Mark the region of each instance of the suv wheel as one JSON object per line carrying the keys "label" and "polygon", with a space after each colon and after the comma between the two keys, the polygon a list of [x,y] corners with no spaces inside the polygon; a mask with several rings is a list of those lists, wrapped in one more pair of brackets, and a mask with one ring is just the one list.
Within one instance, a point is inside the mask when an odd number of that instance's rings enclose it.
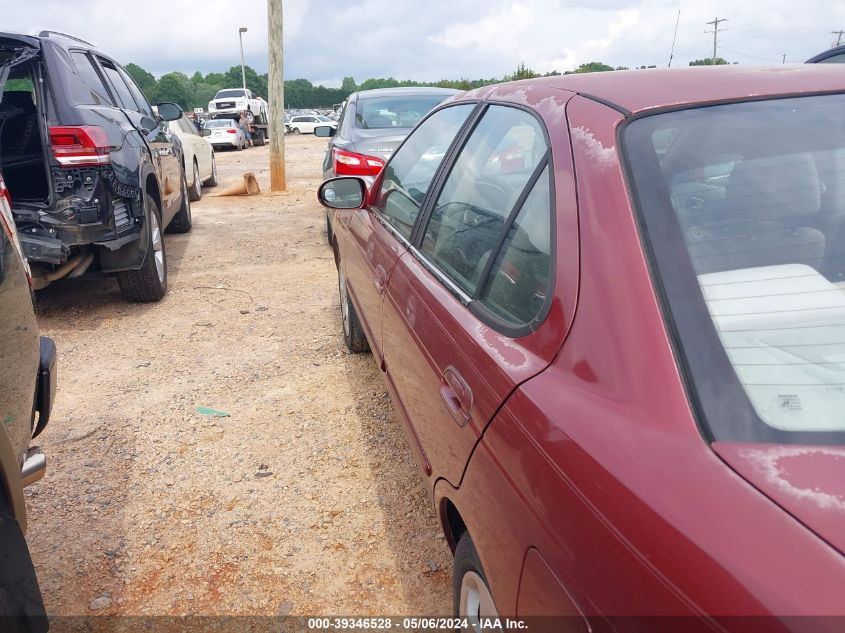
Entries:
{"label": "suv wheel", "polygon": [[361,353],[369,351],[369,345],[366,338],[354,307],[348,294],[346,279],[343,265],[338,265],[338,277],[342,322],[343,326],[344,342],[348,350],[353,353]]}
{"label": "suv wheel", "polygon": [[193,165],[193,171],[194,183],[189,192],[189,197],[191,202],[200,200],[202,193],[202,185],[197,162],[195,159]]}
{"label": "suv wheel", "polygon": [[145,196],[145,202],[149,227],[147,234],[148,243],[147,254],[141,269],[118,272],[117,280],[124,298],[131,302],[152,302],[159,301],[167,291],[167,263],[161,226],[160,214],[156,201],[150,196]]}
{"label": "suv wheel", "polygon": [[[180,209],[172,219],[167,231],[174,233],[189,233],[192,227],[192,214],[190,201],[193,199],[189,192],[183,172],[182,181],[182,197]],[[195,177],[199,183],[198,169],[195,164]]]}
{"label": "suv wheel", "polygon": [[204,184],[208,187],[213,187],[217,186],[218,182],[217,177],[217,172],[216,157],[214,152],[212,152],[211,159],[212,170],[211,176]]}
{"label": "suv wheel", "polygon": [[296,127],[293,127],[291,130],[292,133],[297,135],[301,133],[301,132],[300,128]]}
{"label": "suv wheel", "polygon": [[245,114],[245,117],[248,124],[252,125],[254,121],[255,117],[251,110],[247,110]]}
{"label": "suv wheel", "polygon": [[456,618],[467,618],[472,629],[476,631],[480,630],[479,618],[498,618],[497,612],[478,554],[468,533],[463,533],[456,547],[453,566],[453,610]]}

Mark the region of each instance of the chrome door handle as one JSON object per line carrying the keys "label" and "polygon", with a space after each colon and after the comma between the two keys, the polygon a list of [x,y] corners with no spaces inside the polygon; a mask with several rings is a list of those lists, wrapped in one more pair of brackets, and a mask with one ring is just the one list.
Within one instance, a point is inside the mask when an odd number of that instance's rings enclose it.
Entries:
{"label": "chrome door handle", "polygon": [[470,388],[454,367],[451,366],[444,371],[439,392],[442,399],[458,426],[463,427],[470,421],[473,396]]}

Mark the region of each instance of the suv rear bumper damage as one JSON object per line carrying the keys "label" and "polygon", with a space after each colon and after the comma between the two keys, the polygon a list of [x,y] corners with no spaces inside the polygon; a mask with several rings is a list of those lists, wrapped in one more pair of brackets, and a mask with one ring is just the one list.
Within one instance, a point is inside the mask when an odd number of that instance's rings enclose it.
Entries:
{"label": "suv rear bumper damage", "polygon": [[111,166],[78,169],[53,168],[52,176],[55,199],[49,212],[35,206],[23,206],[13,209],[23,252],[33,267],[33,275],[36,288],[67,275],[78,276],[84,273],[92,262],[95,254],[100,254],[100,261],[107,260],[109,271],[137,268],[137,249],[127,249],[126,261],[122,263],[120,253],[123,247],[139,241],[142,237],[143,215],[140,189],[118,180]]}

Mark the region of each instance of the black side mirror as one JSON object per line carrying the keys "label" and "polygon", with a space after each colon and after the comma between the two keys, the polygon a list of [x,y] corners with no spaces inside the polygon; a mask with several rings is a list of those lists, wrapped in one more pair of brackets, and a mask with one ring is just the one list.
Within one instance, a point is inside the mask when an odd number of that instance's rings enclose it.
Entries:
{"label": "black side mirror", "polygon": [[178,104],[170,102],[162,102],[157,105],[158,112],[162,119],[166,121],[175,121],[182,117],[183,113],[182,109]]}
{"label": "black side mirror", "polygon": [[364,204],[367,192],[366,184],[361,178],[353,177],[340,177],[326,180],[318,189],[318,198],[321,204],[331,209],[360,209]]}
{"label": "black side mirror", "polygon": [[210,136],[212,134],[212,130],[209,128],[203,128],[201,131],[201,135],[204,137]]}
{"label": "black side mirror", "polygon": [[320,137],[329,138],[334,136],[336,132],[336,128],[332,126],[322,125],[314,128],[314,132],[315,136]]}

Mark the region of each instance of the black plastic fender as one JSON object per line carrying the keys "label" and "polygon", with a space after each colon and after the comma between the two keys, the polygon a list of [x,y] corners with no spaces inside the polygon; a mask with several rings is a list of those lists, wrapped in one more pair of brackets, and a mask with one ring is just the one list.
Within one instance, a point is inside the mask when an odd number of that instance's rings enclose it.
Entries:
{"label": "black plastic fender", "polygon": [[[140,170],[141,198],[139,202],[132,202],[141,206],[137,209],[133,209],[133,217],[137,214],[140,221],[140,230],[138,238],[114,250],[104,246],[98,247],[102,272],[107,273],[129,270],[135,270],[140,269],[146,259],[149,242],[149,219],[146,213],[146,196],[150,195],[144,184],[151,174],[159,187],[158,179],[151,165],[143,165]],[[158,204],[161,208],[160,195]]]}
{"label": "black plastic fender", "polygon": [[0,491],[0,630],[16,633],[39,633],[48,631],[48,622],[36,574],[20,522],[16,520],[2,491]]}

